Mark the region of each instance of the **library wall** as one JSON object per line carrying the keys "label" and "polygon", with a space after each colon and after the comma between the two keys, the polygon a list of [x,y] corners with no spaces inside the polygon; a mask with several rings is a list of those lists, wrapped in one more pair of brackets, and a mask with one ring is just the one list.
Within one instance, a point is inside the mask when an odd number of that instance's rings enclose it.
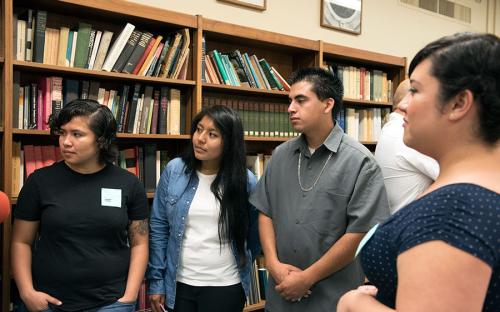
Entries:
{"label": "library wall", "polygon": [[[401,4],[399,0],[363,0],[362,27],[361,35],[354,35],[320,26],[320,12],[321,0],[267,0],[267,9],[263,11],[258,11],[215,0],[173,0],[169,1],[159,0],[128,0],[134,2],[190,14],[199,14],[207,18],[221,20],[227,22],[315,40],[319,39],[325,41],[371,51],[406,57],[410,61],[416,52],[429,42],[442,36],[462,31],[484,32],[488,30],[487,25],[488,16],[496,16],[496,33],[500,35],[500,13],[494,14],[490,12],[500,11],[500,0],[454,0],[468,6],[472,8],[472,20],[470,24],[454,20],[431,12],[427,13],[423,11],[407,5]],[[496,11],[492,6],[497,1]]]}

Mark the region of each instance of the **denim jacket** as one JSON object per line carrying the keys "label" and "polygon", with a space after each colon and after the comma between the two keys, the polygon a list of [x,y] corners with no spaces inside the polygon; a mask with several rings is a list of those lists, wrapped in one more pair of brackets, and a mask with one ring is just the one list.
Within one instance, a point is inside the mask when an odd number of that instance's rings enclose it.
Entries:
{"label": "denim jacket", "polygon": [[[196,175],[186,174],[186,165],[180,157],[169,162],[162,175],[155,194],[151,214],[150,224],[149,261],[146,276],[149,284],[147,294],[165,294],[167,307],[172,309],[175,303],[177,271],[189,208],[196,192],[199,182]],[[250,214],[250,226],[246,244],[246,263],[244,267],[240,266],[241,261],[233,249],[242,285],[247,297],[249,293],[252,262],[255,256],[260,250],[258,235],[257,221],[258,211],[249,204]],[[248,188],[249,194],[255,187],[257,178],[248,170]]]}

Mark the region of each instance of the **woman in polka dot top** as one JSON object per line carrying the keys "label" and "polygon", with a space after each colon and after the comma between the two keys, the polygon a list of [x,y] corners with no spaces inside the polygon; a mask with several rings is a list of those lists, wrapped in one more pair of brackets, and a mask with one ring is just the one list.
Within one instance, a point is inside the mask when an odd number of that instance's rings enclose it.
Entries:
{"label": "woman in polka dot top", "polygon": [[442,38],[429,44],[416,54],[409,67],[411,86],[404,126],[404,142],[409,146],[438,160],[441,170],[439,177],[421,197],[398,212],[380,226],[361,249],[361,260],[365,273],[374,286],[362,286],[345,294],[340,300],[337,308],[337,312],[360,311],[366,312],[375,311],[500,311],[500,39],[494,35],[463,33]]}

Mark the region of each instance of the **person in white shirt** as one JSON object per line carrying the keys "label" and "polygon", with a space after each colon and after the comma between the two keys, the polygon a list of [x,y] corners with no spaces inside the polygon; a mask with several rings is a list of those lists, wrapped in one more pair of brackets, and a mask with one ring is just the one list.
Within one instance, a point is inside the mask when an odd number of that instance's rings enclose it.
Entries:
{"label": "person in white shirt", "polygon": [[408,101],[410,82],[406,79],[400,83],[393,97],[393,111],[389,116],[389,120],[382,128],[381,135],[375,150],[375,158],[382,170],[383,177],[389,200],[391,214],[393,214],[401,208],[412,201],[433,183],[439,173],[439,165],[435,160],[405,145],[403,141],[404,128],[403,127],[405,112]]}

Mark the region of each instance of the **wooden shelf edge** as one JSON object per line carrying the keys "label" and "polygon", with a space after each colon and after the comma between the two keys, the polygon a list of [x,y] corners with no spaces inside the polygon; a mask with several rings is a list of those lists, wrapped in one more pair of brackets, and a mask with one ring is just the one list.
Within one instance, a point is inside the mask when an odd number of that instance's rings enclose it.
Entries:
{"label": "wooden shelf edge", "polygon": [[245,307],[243,311],[245,312],[258,311],[263,310],[265,307],[265,301],[263,300],[258,303],[251,305]]}
{"label": "wooden shelf edge", "polygon": [[5,58],[2,56],[0,56],[0,64],[5,62]]}
{"label": "wooden shelf edge", "polygon": [[59,0],[58,2],[76,6],[85,7],[91,9],[95,9],[115,13],[142,18],[159,22],[180,25],[193,28],[197,28],[197,19],[195,15],[188,14],[161,9],[160,8],[121,0],[108,0],[104,1],[98,0]]}
{"label": "wooden shelf edge", "polygon": [[319,45],[317,40],[314,40],[287,35],[265,30],[244,26],[229,23],[206,18],[203,18],[203,30],[206,32],[210,32],[227,35],[236,38],[241,38],[253,40],[260,42],[264,42],[278,46],[281,48],[284,46],[292,47],[301,50],[309,50],[312,52],[319,52]]}
{"label": "wooden shelf edge", "polygon": [[271,95],[287,96],[288,95],[288,91],[275,90],[271,90],[255,88],[246,87],[238,86],[234,86],[218,84],[207,83],[203,83],[203,88],[206,89],[210,89],[229,90],[241,92],[242,91],[248,93],[260,94]]}
{"label": "wooden shelf edge", "polygon": [[12,129],[12,134],[29,135],[46,135],[46,136],[50,135],[50,132],[47,130],[41,130],[23,129],[19,129],[15,128],[17,129]]}
{"label": "wooden shelf edge", "polygon": [[257,141],[264,142],[262,141],[273,142],[283,142],[296,137],[268,137],[250,136],[245,136],[245,141]]}
{"label": "wooden shelf edge", "polygon": [[51,65],[33,62],[19,61],[13,61],[14,68],[35,70],[74,74],[89,75],[104,78],[113,78],[124,79],[134,81],[150,82],[161,83],[166,83],[178,85],[185,85],[194,86],[196,81],[188,80],[183,80],[163,78],[141,76],[123,73],[119,73],[77,68],[57,66],[58,65]]}
{"label": "wooden shelf edge", "polygon": [[392,107],[392,103],[386,102],[374,101],[370,100],[354,99],[348,98],[344,98],[343,101],[346,104],[351,104],[349,105],[355,104],[359,104],[373,106],[388,106]]}
{"label": "wooden shelf edge", "polygon": [[401,67],[406,67],[406,57],[399,57],[376,52],[372,52],[355,48],[340,45],[324,42],[323,43],[323,48],[324,58],[330,56],[334,57],[338,57],[351,60],[355,60],[363,62],[369,62],[376,63],[384,65],[391,65]]}
{"label": "wooden shelf edge", "polygon": [[[129,139],[166,139],[185,140],[190,139],[190,135],[184,134],[179,135],[163,134],[141,134],[121,133],[117,133],[117,138],[122,139],[120,138]],[[47,130],[42,130],[20,129],[12,129],[12,134],[23,135],[44,135],[48,136],[51,133]]]}
{"label": "wooden shelf edge", "polygon": [[190,135],[184,134],[177,135],[163,134],[138,134],[122,133],[117,133],[117,138],[141,139],[171,139],[182,140],[186,140],[190,139]]}

